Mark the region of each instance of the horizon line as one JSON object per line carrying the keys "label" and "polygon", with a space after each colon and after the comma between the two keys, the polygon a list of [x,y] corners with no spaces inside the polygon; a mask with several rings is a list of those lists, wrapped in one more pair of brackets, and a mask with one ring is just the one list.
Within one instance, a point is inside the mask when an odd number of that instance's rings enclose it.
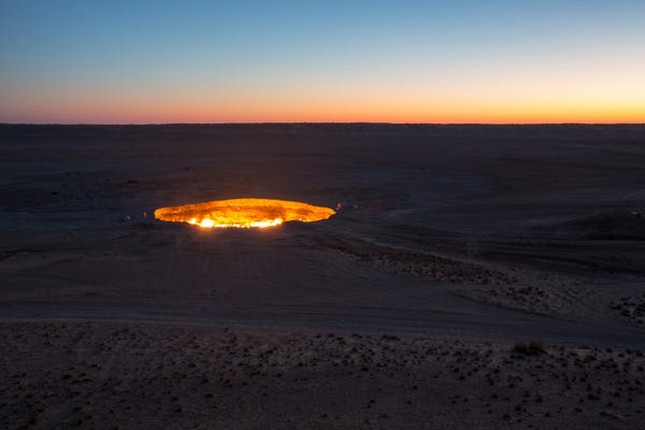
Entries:
{"label": "horizon line", "polygon": [[595,126],[602,125],[606,126],[629,125],[645,125],[645,122],[534,122],[423,122],[414,122],[350,121],[262,121],[249,122],[236,121],[232,122],[156,122],[116,123],[85,122],[71,123],[63,122],[59,123],[37,122],[0,122],[0,126],[211,126],[234,125],[405,125],[428,126],[525,126],[582,125]]}

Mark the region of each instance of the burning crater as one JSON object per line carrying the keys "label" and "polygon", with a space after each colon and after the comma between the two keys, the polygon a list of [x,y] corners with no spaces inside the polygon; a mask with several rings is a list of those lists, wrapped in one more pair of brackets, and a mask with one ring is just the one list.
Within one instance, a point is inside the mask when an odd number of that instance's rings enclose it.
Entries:
{"label": "burning crater", "polygon": [[155,210],[154,217],[159,220],[169,222],[182,222],[206,228],[263,228],[275,226],[291,221],[314,222],[327,219],[335,214],[335,210],[325,207],[321,207],[299,202],[269,199],[245,198],[239,199],[219,200],[178,206],[164,207]]}

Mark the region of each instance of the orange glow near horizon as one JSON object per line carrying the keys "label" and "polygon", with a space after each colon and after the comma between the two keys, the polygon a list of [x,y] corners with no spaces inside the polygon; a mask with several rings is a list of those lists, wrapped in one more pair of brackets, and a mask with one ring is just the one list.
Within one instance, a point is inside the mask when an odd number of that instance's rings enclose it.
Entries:
{"label": "orange glow near horizon", "polygon": [[128,124],[178,123],[349,122],[426,123],[629,123],[645,123],[645,82],[634,86],[629,84],[634,80],[628,79],[624,83],[602,80],[576,84],[571,76],[563,83],[537,82],[533,88],[517,78],[491,77],[489,72],[488,83],[478,87],[473,78],[468,87],[451,81],[424,85],[419,81],[408,84],[365,83],[361,86],[311,87],[315,82],[295,83],[293,89],[281,87],[269,91],[263,88],[224,91],[216,89],[202,92],[195,88],[177,94],[163,89],[153,93],[134,89],[126,93],[98,89],[93,93],[78,91],[57,92],[25,98],[11,92],[0,105],[0,122]]}
{"label": "orange glow near horizon", "polygon": [[384,97],[376,100],[340,100],[336,103],[328,102],[294,100],[288,103],[273,103],[268,100],[263,100],[227,103],[226,108],[219,109],[211,107],[214,103],[179,100],[175,103],[151,104],[124,100],[92,107],[82,103],[62,109],[47,109],[43,104],[1,115],[4,122],[33,123],[46,123],[143,124],[166,123],[274,123],[327,122],[441,123],[488,123],[492,124],[509,123],[645,123],[645,100],[581,100],[563,101],[556,104],[543,100],[538,101],[504,100],[471,100],[462,97],[448,98],[431,102]]}
{"label": "orange glow near horizon", "polygon": [[297,221],[304,222],[315,222],[330,218],[336,212],[332,209],[298,202],[270,199],[245,198],[214,201],[160,208],[154,211],[154,218],[166,222],[181,222],[205,228],[265,228],[277,226],[285,222]]}
{"label": "orange glow near horizon", "polygon": [[178,112],[174,109],[167,111],[148,111],[144,109],[128,115],[111,111],[95,112],[82,111],[75,115],[73,111],[66,113],[37,112],[34,116],[29,112],[7,116],[3,121],[7,123],[62,124],[162,124],[179,123],[194,124],[217,123],[383,123],[395,123],[496,124],[586,123],[604,124],[623,123],[645,123],[645,106],[624,107],[584,108],[579,109],[563,107],[559,109],[539,108],[519,108],[505,109],[493,106],[488,109],[480,111],[465,107],[461,109],[447,106],[443,109],[401,109],[390,112],[380,112],[367,108],[363,111],[339,110],[331,113],[324,111],[309,110],[269,112],[234,112],[223,114],[213,113],[209,110],[195,111],[189,116],[189,109]]}

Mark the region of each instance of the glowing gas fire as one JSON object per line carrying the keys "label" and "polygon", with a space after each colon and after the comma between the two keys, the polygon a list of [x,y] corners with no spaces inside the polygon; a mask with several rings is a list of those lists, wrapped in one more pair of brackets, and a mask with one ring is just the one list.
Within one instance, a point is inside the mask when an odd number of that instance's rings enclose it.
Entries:
{"label": "glowing gas fire", "polygon": [[179,206],[165,207],[155,210],[154,215],[156,219],[169,222],[183,222],[205,228],[265,228],[279,225],[290,221],[313,222],[330,218],[336,212],[331,208],[314,206],[307,203],[269,199],[245,198],[204,202]]}

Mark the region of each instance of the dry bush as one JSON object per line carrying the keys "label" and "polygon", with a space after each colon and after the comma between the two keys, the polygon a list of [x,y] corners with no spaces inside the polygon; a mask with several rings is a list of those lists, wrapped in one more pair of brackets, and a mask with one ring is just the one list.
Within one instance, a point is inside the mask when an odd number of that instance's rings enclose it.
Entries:
{"label": "dry bush", "polygon": [[513,352],[514,352],[526,355],[538,355],[542,354],[547,353],[545,345],[542,341],[538,340],[532,340],[528,343],[522,340],[516,342],[513,348]]}

